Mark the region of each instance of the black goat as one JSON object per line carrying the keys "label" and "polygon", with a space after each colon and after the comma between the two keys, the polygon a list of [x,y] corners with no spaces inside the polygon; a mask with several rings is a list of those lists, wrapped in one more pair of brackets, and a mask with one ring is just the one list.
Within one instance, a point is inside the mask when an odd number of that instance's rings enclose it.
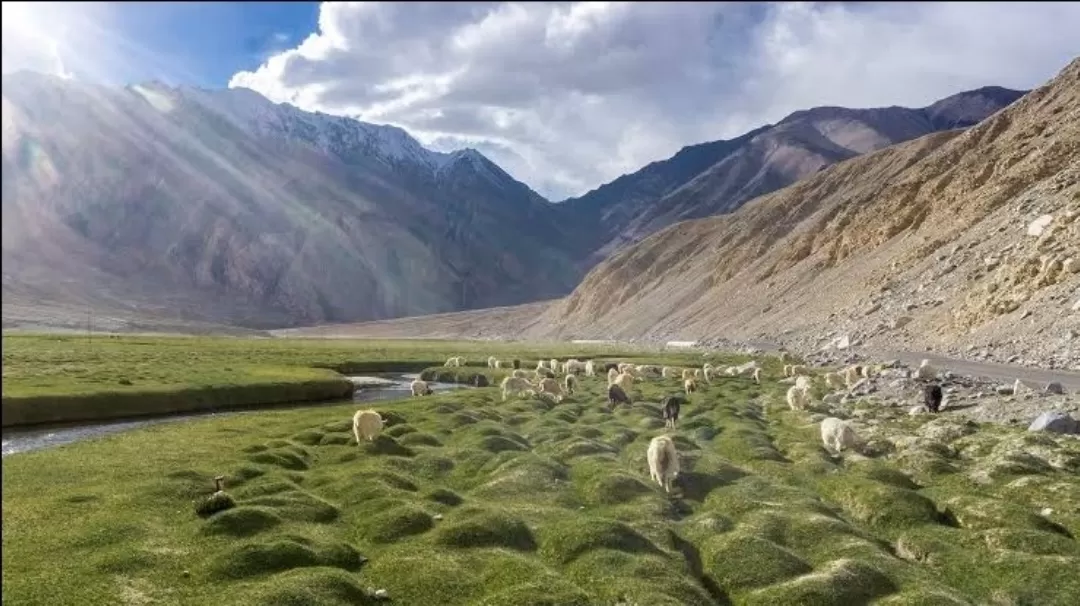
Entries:
{"label": "black goat", "polygon": [[675,429],[678,419],[681,405],[687,403],[687,399],[679,395],[669,395],[662,401],[662,412],[665,423],[665,427]]}
{"label": "black goat", "polygon": [[925,386],[924,391],[924,404],[927,410],[932,413],[938,413],[943,400],[943,392],[939,384],[935,384]]}
{"label": "black goat", "polygon": [[615,405],[619,403],[623,403],[630,405],[631,401],[623,389],[618,385],[611,385],[608,389],[608,393],[609,405],[611,409],[614,409]]}

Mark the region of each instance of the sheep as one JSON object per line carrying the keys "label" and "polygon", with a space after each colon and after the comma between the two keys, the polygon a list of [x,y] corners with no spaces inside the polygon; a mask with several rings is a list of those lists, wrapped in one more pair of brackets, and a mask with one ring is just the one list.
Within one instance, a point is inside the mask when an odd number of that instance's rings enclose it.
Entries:
{"label": "sheep", "polygon": [[696,391],[697,387],[696,383],[695,383],[694,379],[685,379],[684,382],[684,392],[688,395]]}
{"label": "sheep", "polygon": [[788,377],[792,375],[791,371],[792,365],[786,364],[785,364],[783,368],[783,373],[785,377]]}
{"label": "sheep", "polygon": [[584,373],[586,369],[586,364],[576,359],[569,359],[564,363],[563,367],[565,373],[572,374]]}
{"label": "sheep", "polygon": [[494,356],[490,356],[487,360],[487,366],[490,368],[495,368],[496,366],[495,365],[496,359]]}
{"label": "sheep", "polygon": [[786,351],[782,351],[780,355],[780,360],[783,362],[787,362],[792,360],[792,357],[790,353]]}
{"label": "sheep", "polygon": [[419,379],[416,379],[410,383],[410,388],[412,396],[416,396],[431,395],[433,392],[427,382]]}
{"label": "sheep", "polygon": [[943,392],[941,386],[937,384],[933,384],[925,386],[923,395],[924,397],[924,405],[929,412],[935,413],[939,412],[943,397]]}
{"label": "sheep", "polygon": [[539,382],[539,391],[552,393],[552,394],[562,396],[562,388],[558,382],[558,381],[553,378],[545,378]]}
{"label": "sheep", "polygon": [[624,363],[618,363],[617,368],[620,373],[629,372],[635,367],[632,364],[623,362]]}
{"label": "sheep", "polygon": [[564,380],[564,388],[567,394],[573,394],[575,386],[577,381],[575,375],[571,374],[567,374]]}
{"label": "sheep", "polygon": [[859,366],[855,365],[846,368],[841,371],[841,376],[845,385],[849,388],[853,387],[858,381],[860,377]]}
{"label": "sheep", "polygon": [[724,374],[728,376],[735,376],[739,374],[739,369],[735,366],[729,366],[724,369]]}
{"label": "sheep", "polygon": [[619,366],[619,364],[615,363],[609,363],[611,362],[604,364],[604,370],[605,372],[609,372],[613,369],[618,370]]}
{"label": "sheep", "polygon": [[630,392],[633,385],[634,379],[633,375],[626,373],[620,373],[615,379],[612,383],[621,386],[625,392]]}
{"label": "sheep", "polygon": [[608,371],[608,382],[609,386],[614,384],[615,380],[620,374],[617,369],[611,367]]}
{"label": "sheep", "polygon": [[762,369],[760,368],[755,368],[753,374],[753,379],[755,383],[760,384],[761,382]]}
{"label": "sheep", "polygon": [[507,376],[509,377],[504,378],[500,385],[502,392],[502,398],[504,402],[507,399],[508,395],[512,393],[516,394],[531,388],[531,386],[529,382],[522,378]]}
{"label": "sheep", "polygon": [[495,369],[499,369],[503,368],[503,361],[496,359],[494,362],[494,367]]}
{"label": "sheep", "polygon": [[596,372],[595,371],[595,363],[591,360],[585,361],[585,374],[590,377],[595,376]]}
{"label": "sheep", "polygon": [[802,374],[808,374],[808,368],[804,365],[792,365],[791,368],[791,376],[796,376]]}
{"label": "sheep", "polygon": [[662,411],[665,422],[665,426],[672,429],[676,428],[681,405],[687,403],[686,398],[680,395],[668,395],[662,402]]}
{"label": "sheep", "polygon": [[821,421],[821,438],[826,448],[830,448],[839,453],[845,448],[850,449],[855,447],[857,438],[853,428],[849,422],[833,417],[829,417]]}
{"label": "sheep", "polygon": [[516,369],[512,372],[511,376],[519,378],[528,378],[528,371],[521,369]]}
{"label": "sheep", "polygon": [[928,359],[922,359],[919,366],[916,371],[916,378],[920,380],[930,381],[936,379],[939,371],[932,365]]}
{"label": "sheep", "polygon": [[676,377],[678,373],[677,369],[673,367],[668,367],[666,366],[662,368],[661,375],[664,378],[672,378]]}
{"label": "sheep", "polygon": [[550,369],[554,372],[558,372],[560,367],[560,363],[558,359],[554,358],[553,357],[550,361]]}
{"label": "sheep", "polygon": [[792,410],[800,410],[806,408],[809,404],[809,396],[806,390],[796,385],[794,385],[788,389],[786,396],[787,402]]}
{"label": "sheep", "polygon": [[683,369],[682,374],[682,378],[684,381],[690,379],[692,379],[694,375],[694,369]]}
{"label": "sheep", "polygon": [[714,369],[713,365],[709,362],[707,362],[703,364],[703,371],[706,369],[712,370]]}
{"label": "sheep", "polygon": [[702,377],[706,384],[711,384],[712,374],[712,367],[708,366],[702,368]]}
{"label": "sheep", "polygon": [[631,400],[625,391],[618,384],[611,384],[608,389],[609,408],[614,410],[614,406],[619,403],[631,404]]}
{"label": "sheep", "polygon": [[449,357],[444,364],[444,367],[449,367],[456,366],[456,362],[457,358],[455,357]]}
{"label": "sheep", "polygon": [[805,390],[809,390],[812,384],[812,381],[810,377],[805,375],[800,375],[796,377],[795,385],[801,389]]}
{"label": "sheep", "polygon": [[700,379],[702,376],[702,370],[700,369],[695,368],[694,370],[693,368],[693,378],[696,379]]}
{"label": "sheep", "polygon": [[368,441],[374,441],[379,435],[383,428],[383,419],[376,411],[369,409],[357,411],[354,415],[353,420],[353,433],[359,446],[362,438]]}
{"label": "sheep", "polygon": [[834,372],[829,372],[824,375],[825,386],[829,388],[838,388],[844,386],[844,380],[840,373]]}
{"label": "sheep", "polygon": [[541,360],[537,362],[536,369],[538,371],[543,370],[547,368],[546,362],[545,360]]}
{"label": "sheep", "polygon": [[562,399],[562,395],[554,394],[550,392],[542,391],[538,393],[534,396],[538,399],[553,405],[560,403]]}
{"label": "sheep", "polygon": [[666,492],[670,493],[673,480],[677,477],[679,470],[678,454],[673,440],[669,436],[663,435],[655,437],[651,440],[647,450],[647,459],[650,471],[650,478],[658,483]]}
{"label": "sheep", "polygon": [[549,369],[545,369],[540,371],[537,371],[538,379],[547,378],[555,378],[555,373]]}
{"label": "sheep", "polygon": [[872,366],[866,365],[862,365],[860,368],[860,373],[862,378],[869,379],[874,376],[874,370]]}

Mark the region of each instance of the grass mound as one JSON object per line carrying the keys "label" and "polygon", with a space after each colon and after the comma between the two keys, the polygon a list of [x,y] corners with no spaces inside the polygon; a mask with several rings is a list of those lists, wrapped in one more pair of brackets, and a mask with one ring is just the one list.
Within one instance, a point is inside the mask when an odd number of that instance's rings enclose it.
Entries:
{"label": "grass mound", "polygon": [[[682,387],[679,379],[635,382],[634,405],[607,411],[605,377],[583,377],[575,394],[558,404],[513,397],[503,401],[498,387],[440,393],[378,405],[387,426],[375,442],[354,443],[350,427],[356,403],[213,418],[169,425],[4,459],[4,603],[119,603],[370,604],[375,589],[386,589],[391,603],[456,605],[549,604],[954,604],[1030,603],[1065,606],[1080,592],[1076,533],[1080,532],[1080,496],[1074,440],[1023,436],[1024,432],[892,414],[890,407],[862,406],[857,412],[883,447],[871,456],[830,457],[821,447],[815,412],[786,409],[780,362],[765,359],[762,385],[741,377],[723,377],[689,397],[677,430],[664,429],[657,403]],[[671,434],[679,452],[680,474],[670,495],[649,478],[646,451],[651,438]],[[200,519],[190,505],[210,494],[220,474],[236,506]],[[496,385],[506,371],[492,371],[463,344],[462,353],[442,350],[432,364],[457,354],[476,359],[468,368],[438,370],[465,376],[482,373]],[[701,354],[647,360],[665,365],[701,364]],[[714,365],[739,364],[747,358],[716,359]]]}

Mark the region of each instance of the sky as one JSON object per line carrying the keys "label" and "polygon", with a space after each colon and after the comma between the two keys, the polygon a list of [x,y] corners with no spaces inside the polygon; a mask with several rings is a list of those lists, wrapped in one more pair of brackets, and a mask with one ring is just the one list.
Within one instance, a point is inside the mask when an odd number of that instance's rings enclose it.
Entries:
{"label": "sky", "polygon": [[1027,89],[1041,85],[1080,53],[1080,3],[931,3],[545,2],[155,3],[3,3],[3,71],[25,68],[93,81],[127,83],[156,79],[172,84],[252,88],[276,102],[403,127],[429,148],[445,151],[472,146],[551,200],[578,195],[692,144],[732,137],[805,108],[824,105],[855,107],[924,106],[951,94],[988,85]]}

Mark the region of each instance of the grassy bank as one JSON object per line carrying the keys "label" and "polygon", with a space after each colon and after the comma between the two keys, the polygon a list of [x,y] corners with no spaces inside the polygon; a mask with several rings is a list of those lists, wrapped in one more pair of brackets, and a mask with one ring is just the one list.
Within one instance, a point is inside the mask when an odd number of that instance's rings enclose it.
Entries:
{"label": "grassy bank", "polygon": [[[356,405],[264,412],[147,429],[4,459],[3,602],[24,605],[109,603],[376,604],[370,590],[385,589],[396,605],[685,604],[851,605],[858,604],[1071,604],[1080,590],[1076,533],[1080,533],[1080,451],[1072,440],[953,422],[947,416],[909,418],[900,410],[843,405],[833,413],[860,417],[871,432],[870,456],[831,457],[821,449],[815,414],[785,410],[774,363],[763,385],[729,377],[695,395],[683,411],[676,439],[683,471],[674,494],[667,495],[649,480],[644,456],[649,439],[664,432],[656,401],[679,388],[675,380],[638,384],[638,404],[607,413],[603,379],[587,379],[579,392],[557,406],[520,398],[502,402],[495,387],[376,404],[389,426],[376,443],[351,444],[349,419]],[[218,474],[239,506],[204,519],[195,516],[193,502],[208,495]]]}
{"label": "grassy bank", "polygon": [[532,345],[435,341],[384,341],[202,337],[95,336],[5,334],[3,338],[3,427],[43,423],[98,420],[123,417],[225,409],[303,401],[326,401],[346,396],[352,387],[340,376],[380,372],[413,372],[441,364],[451,355],[469,356],[473,364],[483,367],[488,355],[511,356],[636,355],[601,346]]}

